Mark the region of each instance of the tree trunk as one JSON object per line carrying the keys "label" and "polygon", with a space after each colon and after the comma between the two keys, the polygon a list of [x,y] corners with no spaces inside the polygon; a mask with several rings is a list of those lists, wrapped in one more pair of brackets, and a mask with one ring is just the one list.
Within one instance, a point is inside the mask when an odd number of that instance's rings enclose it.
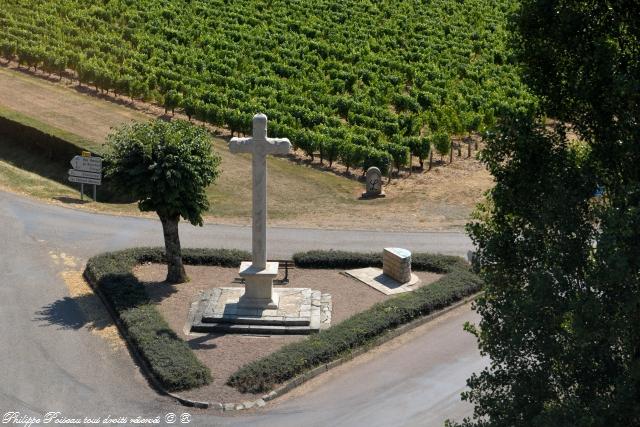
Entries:
{"label": "tree trunk", "polygon": [[166,281],[170,283],[183,283],[189,280],[185,271],[182,260],[178,226],[179,222],[179,215],[169,217],[165,216],[159,215],[162,223],[165,245],[165,251],[168,270]]}
{"label": "tree trunk", "polygon": [[453,158],[453,146],[451,146],[450,151],[449,162],[451,165]]}
{"label": "tree trunk", "polygon": [[467,141],[468,151],[468,158],[472,157],[471,156],[471,140],[470,137]]}
{"label": "tree trunk", "polygon": [[429,156],[429,166],[428,170],[430,171],[432,169],[433,161],[433,152],[431,149]]}

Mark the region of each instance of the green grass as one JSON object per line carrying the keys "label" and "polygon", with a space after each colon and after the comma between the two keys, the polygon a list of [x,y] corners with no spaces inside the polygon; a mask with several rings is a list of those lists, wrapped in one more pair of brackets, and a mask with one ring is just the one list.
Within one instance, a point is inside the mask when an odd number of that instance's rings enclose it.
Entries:
{"label": "green grass", "polygon": [[[52,200],[57,198],[70,199],[74,199],[78,197],[78,190],[70,187],[59,182],[55,179],[49,178],[46,176],[56,176],[58,167],[41,167],[46,164],[30,155],[24,156],[24,153],[17,150],[11,151],[0,136],[0,155],[3,161],[0,161],[0,186],[12,190],[16,190],[37,198]],[[28,171],[38,169],[43,175]]]}
{"label": "green grass", "polygon": [[98,143],[82,137],[70,132],[65,131],[45,123],[35,118],[5,107],[0,104],[0,116],[24,125],[69,142],[77,146],[80,150],[85,149],[97,153],[101,153],[102,145]]}
{"label": "green grass", "polygon": [[[300,214],[299,206],[313,206],[317,209],[329,210],[335,206],[354,206],[357,202],[351,195],[359,189],[359,184],[351,180],[283,159],[270,157],[268,161],[269,169],[270,217],[276,219],[294,218]],[[68,159],[56,155],[56,147],[43,147],[24,143],[19,136],[0,136],[0,185],[10,189],[44,199],[56,199],[71,202],[78,198],[78,186],[67,181],[67,171],[70,167],[71,154]],[[251,200],[251,157],[247,155],[236,155],[229,153],[226,141],[213,137],[212,142],[215,151],[221,154],[223,174],[218,181],[206,190],[211,205],[207,215],[224,218],[250,218]],[[99,144],[49,125],[18,112],[0,106],[0,116],[68,142],[76,146],[78,154],[85,148],[99,154],[104,148]],[[96,209],[111,212],[135,214],[139,212],[136,205],[131,203],[114,203],[110,193],[101,187],[98,196],[103,203],[91,205]]]}

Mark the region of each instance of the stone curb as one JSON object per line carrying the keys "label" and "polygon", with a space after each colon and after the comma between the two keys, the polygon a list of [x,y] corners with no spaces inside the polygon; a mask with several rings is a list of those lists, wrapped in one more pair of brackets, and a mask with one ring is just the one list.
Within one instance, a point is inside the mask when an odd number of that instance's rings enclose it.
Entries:
{"label": "stone curb", "polygon": [[100,289],[86,276],[86,266],[83,276],[92,289],[100,298],[125,341],[130,352],[141,368],[144,374],[158,392],[162,395],[169,396],[184,406],[222,411],[237,411],[264,407],[267,402],[285,394],[307,381],[364,353],[373,348],[447,313],[476,299],[482,292],[475,293],[443,309],[414,320],[386,333],[371,343],[355,350],[343,357],[315,368],[290,380],[274,390],[253,401],[245,401],[237,403],[202,402],[182,397],[166,390],[155,377],[128,335],[119,317]]}

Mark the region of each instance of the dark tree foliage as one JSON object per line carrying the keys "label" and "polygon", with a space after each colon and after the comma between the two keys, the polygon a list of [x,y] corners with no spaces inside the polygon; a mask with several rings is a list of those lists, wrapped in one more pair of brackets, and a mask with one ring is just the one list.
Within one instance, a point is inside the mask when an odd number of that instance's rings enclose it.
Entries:
{"label": "dark tree foliage", "polygon": [[478,249],[477,265],[486,283],[484,295],[476,303],[482,318],[478,328],[467,326],[477,335],[481,352],[491,358],[489,367],[469,379],[470,390],[462,396],[475,405],[474,418],[461,423],[466,426],[640,426],[640,1],[576,1],[524,0],[515,21],[518,48],[526,79],[541,101],[535,113],[513,112],[505,113],[481,157],[497,181],[487,200],[477,211],[476,221],[467,227]]}
{"label": "dark tree foliage", "polygon": [[205,190],[218,176],[219,157],[212,150],[210,138],[206,130],[182,120],[168,122],[157,120],[148,123],[136,123],[124,125],[108,137],[109,150],[106,159],[107,166],[106,175],[111,181],[114,187],[138,200],[139,210],[156,212],[162,222],[168,268],[167,281],[173,283],[181,283],[187,280],[182,260],[178,228],[180,216],[194,225],[203,225],[202,213],[207,211],[209,204]]}

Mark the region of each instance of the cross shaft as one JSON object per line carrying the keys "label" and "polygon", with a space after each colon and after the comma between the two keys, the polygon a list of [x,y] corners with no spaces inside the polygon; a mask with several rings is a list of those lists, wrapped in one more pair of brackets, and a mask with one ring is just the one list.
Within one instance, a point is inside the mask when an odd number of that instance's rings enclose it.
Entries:
{"label": "cross shaft", "polygon": [[267,117],[263,114],[256,114],[253,118],[253,127],[252,138],[232,138],[229,146],[231,153],[252,153],[252,181],[253,185],[252,208],[252,267],[258,270],[266,269],[267,255],[266,225],[267,221],[267,174],[266,155],[271,154],[287,154],[292,146],[287,138],[267,138]]}

